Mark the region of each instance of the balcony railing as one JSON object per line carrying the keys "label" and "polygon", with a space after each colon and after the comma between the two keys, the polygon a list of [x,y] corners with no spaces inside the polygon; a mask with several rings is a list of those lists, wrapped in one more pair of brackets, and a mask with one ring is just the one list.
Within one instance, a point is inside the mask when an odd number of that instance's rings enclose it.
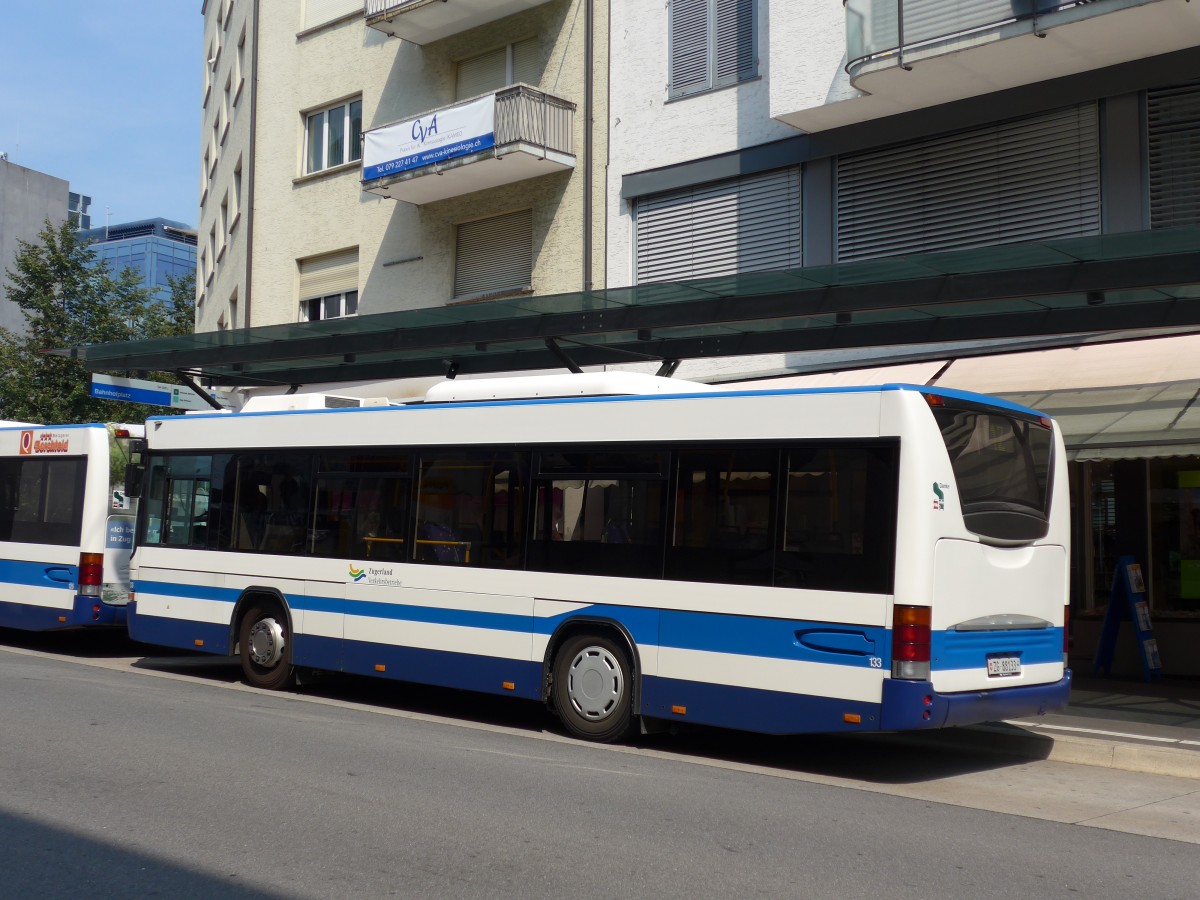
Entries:
{"label": "balcony railing", "polygon": [[[363,190],[419,204],[573,168],[574,103],[521,83],[453,106],[427,112],[420,117],[371,129],[365,135]],[[438,144],[432,129],[453,138]],[[422,177],[436,173],[440,178]]]}
{"label": "balcony railing", "polygon": [[864,63],[884,57],[894,57],[897,64],[903,66],[907,55],[943,41],[969,38],[974,35],[1015,23],[1027,23],[1028,29],[1037,32],[1039,19],[1088,6],[1094,10],[1079,10],[1084,15],[1100,14],[1148,2],[1143,0],[966,0],[846,0],[847,71],[853,76]]}
{"label": "balcony railing", "polygon": [[547,0],[442,0],[365,0],[364,10],[366,25],[388,34],[419,44],[426,44],[546,3]]}
{"label": "balcony railing", "polygon": [[522,84],[508,87],[495,93],[495,129],[497,147],[518,142],[566,154],[572,153],[574,103]]}

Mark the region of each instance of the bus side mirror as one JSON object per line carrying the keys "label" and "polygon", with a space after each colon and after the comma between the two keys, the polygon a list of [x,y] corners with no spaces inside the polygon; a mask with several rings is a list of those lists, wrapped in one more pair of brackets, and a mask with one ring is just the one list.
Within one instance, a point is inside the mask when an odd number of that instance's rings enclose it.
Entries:
{"label": "bus side mirror", "polygon": [[126,497],[135,499],[141,496],[145,473],[145,467],[137,463],[128,463],[125,468],[124,480]]}
{"label": "bus side mirror", "polygon": [[128,446],[128,455],[129,461],[125,469],[125,492],[127,497],[135,499],[141,497],[145,474],[145,462],[147,447],[146,439],[131,439]]}

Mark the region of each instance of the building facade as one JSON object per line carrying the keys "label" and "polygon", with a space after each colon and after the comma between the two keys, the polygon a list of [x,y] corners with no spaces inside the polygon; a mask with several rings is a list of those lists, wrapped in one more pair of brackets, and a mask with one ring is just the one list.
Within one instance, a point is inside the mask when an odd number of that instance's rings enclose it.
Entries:
{"label": "building facade", "polygon": [[[198,330],[308,321],[492,298],[554,293],[603,283],[605,128],[587,128],[588,117],[606,121],[608,21],[604,0],[509,0],[499,3],[440,4],[346,0],[208,1],[204,6],[206,59],[202,139],[197,314]],[[417,121],[448,128],[462,106],[493,116],[494,146],[367,178],[362,151],[378,135],[411,134]]]}
{"label": "building facade", "polygon": [[4,158],[0,158],[0,327],[19,333],[25,330],[25,319],[19,306],[7,298],[8,285],[7,272],[13,266],[20,247],[19,241],[37,242],[39,233],[47,221],[55,225],[67,220],[69,183],[65,180],[18,165]]}
{"label": "building facade", "polygon": [[115,276],[127,269],[132,269],[141,277],[143,285],[160,301],[171,301],[170,278],[178,279],[196,272],[197,254],[197,238],[195,230],[184,224],[157,218],[141,221],[85,230],[81,232],[81,239],[88,242],[98,261],[104,261]]}

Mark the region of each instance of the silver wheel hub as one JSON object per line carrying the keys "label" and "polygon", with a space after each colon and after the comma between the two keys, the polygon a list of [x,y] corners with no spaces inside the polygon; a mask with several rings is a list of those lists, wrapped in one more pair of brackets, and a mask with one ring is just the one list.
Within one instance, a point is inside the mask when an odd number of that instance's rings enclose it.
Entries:
{"label": "silver wheel hub", "polygon": [[264,618],[254,623],[249,632],[248,638],[250,659],[257,665],[267,668],[275,666],[282,658],[285,640],[283,629],[279,623],[273,618]]}
{"label": "silver wheel hub", "polygon": [[620,664],[614,655],[603,647],[592,646],[584,649],[575,656],[568,670],[567,696],[575,711],[588,720],[597,721],[602,720],[614,710],[622,698],[624,690],[624,677]]}

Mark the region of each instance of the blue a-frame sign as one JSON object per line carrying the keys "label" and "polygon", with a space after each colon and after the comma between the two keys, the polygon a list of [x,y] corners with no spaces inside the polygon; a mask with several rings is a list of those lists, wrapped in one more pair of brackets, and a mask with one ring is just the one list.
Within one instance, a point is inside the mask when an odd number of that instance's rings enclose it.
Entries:
{"label": "blue a-frame sign", "polygon": [[1153,635],[1145,586],[1140,564],[1131,556],[1121,556],[1118,561],[1114,575],[1110,598],[1095,658],[1093,672],[1108,674],[1111,668],[1121,623],[1128,612],[1137,642],[1145,680],[1150,681],[1163,674],[1156,641]]}

